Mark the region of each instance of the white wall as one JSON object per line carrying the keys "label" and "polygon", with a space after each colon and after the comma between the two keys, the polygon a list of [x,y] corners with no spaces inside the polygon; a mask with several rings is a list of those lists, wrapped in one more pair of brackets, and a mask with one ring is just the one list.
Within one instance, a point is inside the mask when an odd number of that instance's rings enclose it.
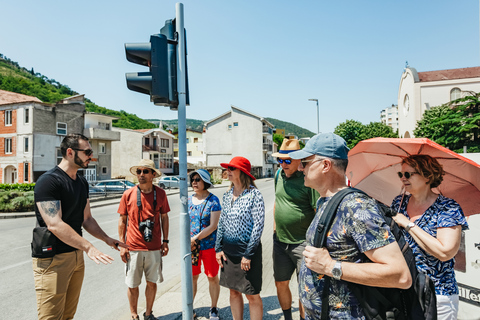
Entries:
{"label": "white wall", "polygon": [[112,163],[111,176],[113,178],[117,176],[124,176],[133,181],[135,177],[129,172],[130,167],[137,165],[142,158],[142,143],[143,133],[128,129],[112,128],[112,131],[120,132],[120,141],[112,141],[111,147]]}

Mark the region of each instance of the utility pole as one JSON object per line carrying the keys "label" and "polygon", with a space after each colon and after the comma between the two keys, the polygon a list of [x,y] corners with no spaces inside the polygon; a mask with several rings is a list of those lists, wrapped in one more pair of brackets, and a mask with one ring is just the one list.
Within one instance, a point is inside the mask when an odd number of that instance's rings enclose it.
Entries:
{"label": "utility pole", "polygon": [[321,133],[319,131],[319,106],[318,99],[308,99],[308,101],[314,101],[316,102],[317,110],[317,134]]}

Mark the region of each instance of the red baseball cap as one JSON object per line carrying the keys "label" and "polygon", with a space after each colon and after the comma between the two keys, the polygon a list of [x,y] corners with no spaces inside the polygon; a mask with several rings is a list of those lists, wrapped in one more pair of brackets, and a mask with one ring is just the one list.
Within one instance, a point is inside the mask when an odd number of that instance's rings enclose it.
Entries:
{"label": "red baseball cap", "polygon": [[254,180],[257,179],[250,173],[251,169],[251,165],[248,159],[238,156],[239,157],[235,157],[229,162],[231,163],[221,163],[220,165],[225,168],[232,167],[236,168],[240,170],[246,174]]}

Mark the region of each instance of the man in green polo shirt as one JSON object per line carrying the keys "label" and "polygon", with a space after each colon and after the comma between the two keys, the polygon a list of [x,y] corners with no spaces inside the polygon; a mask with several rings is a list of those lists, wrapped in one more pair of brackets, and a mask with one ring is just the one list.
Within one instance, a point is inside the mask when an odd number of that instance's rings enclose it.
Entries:
{"label": "man in green polo shirt", "polygon": [[[289,153],[300,149],[299,141],[295,139],[284,139],[279,152],[272,154],[277,160],[282,168],[275,173],[275,192],[274,221],[274,235],[273,256],[274,276],[278,299],[286,320],[292,320],[292,295],[288,285],[294,271],[298,275],[303,257],[302,253],[305,247],[305,235],[308,228],[315,215],[316,204],[319,194],[313,189],[304,186],[304,174],[297,170],[300,161],[291,159]],[[299,308],[301,320],[305,318],[303,307],[299,301]]]}

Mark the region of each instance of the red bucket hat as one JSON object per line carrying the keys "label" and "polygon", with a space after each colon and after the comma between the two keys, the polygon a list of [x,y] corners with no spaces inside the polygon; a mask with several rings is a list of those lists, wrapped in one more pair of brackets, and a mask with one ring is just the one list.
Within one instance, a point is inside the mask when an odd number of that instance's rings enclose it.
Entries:
{"label": "red bucket hat", "polygon": [[235,157],[229,162],[231,163],[221,163],[220,165],[225,168],[232,167],[236,168],[240,170],[246,174],[254,180],[257,179],[250,173],[251,169],[251,165],[248,159],[238,156],[239,157]]}

